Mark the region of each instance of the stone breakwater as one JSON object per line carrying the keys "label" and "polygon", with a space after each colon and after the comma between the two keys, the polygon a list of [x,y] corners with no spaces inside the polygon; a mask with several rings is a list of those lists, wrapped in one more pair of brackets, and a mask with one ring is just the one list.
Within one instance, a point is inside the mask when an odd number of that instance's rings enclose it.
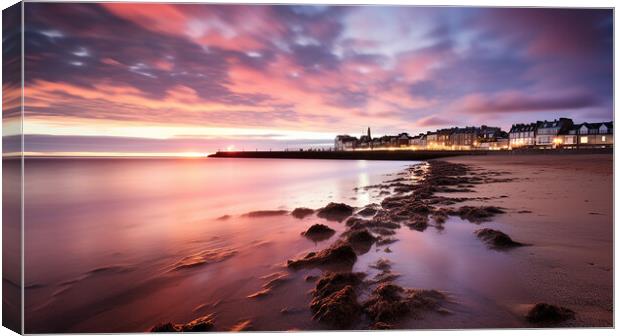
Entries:
{"label": "stone breakwater", "polygon": [[[398,240],[398,230],[405,228],[422,232],[430,226],[442,231],[449,216],[455,216],[475,224],[491,220],[494,216],[505,213],[508,209],[486,204],[495,197],[475,197],[475,185],[514,181],[507,172],[489,171],[460,164],[436,161],[410,166],[393,179],[380,184],[365,186],[364,189],[376,189],[386,196],[380,204],[369,204],[358,209],[343,203],[330,203],[319,209],[297,208],[289,214],[300,219],[314,214],[319,218],[329,221],[344,222],[345,229],[332,244],[323,249],[287,260],[286,267],[292,273],[305,269],[319,269],[323,273],[317,278],[308,276],[306,281],[315,281],[309,306],[313,319],[331,329],[389,329],[398,328],[400,322],[408,318],[419,318],[428,314],[451,314],[446,305],[453,302],[449,294],[435,289],[403,288],[394,282],[400,275],[392,271],[392,261],[383,257],[370,267],[380,272],[370,279],[368,273],[352,271],[359,257],[374,248],[390,252],[390,245]],[[575,314],[564,308],[542,303],[534,307],[523,320],[532,324],[547,325],[573,318]],[[501,231],[484,228],[471,232],[490,249],[505,252],[511,249],[525,247],[526,243],[515,241]],[[331,237],[336,231],[324,224],[315,224],[300,234],[306,238],[317,241]],[[199,324],[201,329],[207,329],[206,324],[193,321],[187,324],[163,323],[155,327],[150,331],[194,331]],[[289,279],[285,271],[258,292],[247,297],[254,298],[270,293],[278,283]],[[214,328],[215,321],[212,315],[207,315],[208,329]],[[462,204],[469,201],[483,201],[486,205],[476,206]],[[450,197],[452,193],[465,194],[472,193],[471,197]]]}

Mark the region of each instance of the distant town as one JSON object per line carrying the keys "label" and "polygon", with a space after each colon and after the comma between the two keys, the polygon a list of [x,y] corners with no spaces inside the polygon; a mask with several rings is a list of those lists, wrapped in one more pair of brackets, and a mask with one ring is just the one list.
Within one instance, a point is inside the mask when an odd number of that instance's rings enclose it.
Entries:
{"label": "distant town", "polygon": [[388,135],[372,138],[371,129],[367,129],[366,133],[358,138],[350,135],[339,135],[335,138],[334,150],[339,151],[370,150],[508,150],[527,148],[552,149],[560,148],[567,149],[590,148],[607,148],[613,146],[613,122],[585,123],[576,124],[570,118],[561,118],[551,121],[539,121],[527,124],[513,124],[509,132],[505,132],[499,127],[481,126],[444,128],[412,136],[407,133],[401,133],[397,135]]}

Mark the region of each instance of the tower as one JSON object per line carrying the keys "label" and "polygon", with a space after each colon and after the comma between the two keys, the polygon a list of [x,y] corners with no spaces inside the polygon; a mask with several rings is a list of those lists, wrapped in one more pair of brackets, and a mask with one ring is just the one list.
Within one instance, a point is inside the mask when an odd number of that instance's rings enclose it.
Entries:
{"label": "tower", "polygon": [[372,140],[371,135],[370,127],[368,127],[367,131],[367,135],[370,141],[371,138]]}

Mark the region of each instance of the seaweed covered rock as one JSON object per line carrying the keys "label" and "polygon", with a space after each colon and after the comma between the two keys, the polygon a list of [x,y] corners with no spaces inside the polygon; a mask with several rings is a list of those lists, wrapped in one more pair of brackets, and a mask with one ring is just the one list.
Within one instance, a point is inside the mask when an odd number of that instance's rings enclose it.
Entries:
{"label": "seaweed covered rock", "polygon": [[361,312],[361,307],[357,300],[357,295],[354,288],[360,284],[365,274],[360,273],[342,272],[337,273],[327,272],[316,282],[316,286],[312,293],[312,299],[310,306],[313,313],[313,319],[320,321],[334,327],[343,329],[349,326],[358,319]]}
{"label": "seaweed covered rock", "polygon": [[150,329],[151,332],[202,332],[211,331],[214,327],[214,323],[213,314],[209,314],[191,321],[185,324],[176,324],[171,322],[163,323],[157,325]]}
{"label": "seaweed covered rock", "polygon": [[382,283],[373,291],[371,296],[368,301],[364,302],[363,306],[365,312],[373,322],[388,323],[397,321],[409,313],[411,309],[407,301],[401,294],[405,291],[402,287],[389,283]]}
{"label": "seaweed covered rock", "polygon": [[299,219],[302,219],[308,216],[313,214],[315,210],[308,208],[301,207],[293,210],[291,213],[292,216]]}
{"label": "seaweed covered rock", "polygon": [[379,206],[376,204],[371,204],[369,205],[368,205],[361,210],[357,212],[357,215],[365,217],[371,217],[375,215],[379,209]]}
{"label": "seaweed covered rock", "polygon": [[567,308],[557,306],[544,303],[538,303],[527,313],[526,318],[529,322],[534,323],[556,323],[575,318],[575,312]]}
{"label": "seaweed covered rock", "polygon": [[408,315],[414,314],[425,311],[438,311],[440,308],[440,303],[445,300],[445,296],[441,293],[435,290],[406,289],[389,282],[382,282],[373,290],[372,294],[367,301],[363,303],[363,307],[364,311],[373,322],[374,324],[381,323],[390,324],[398,321]]}
{"label": "seaweed covered rock", "polygon": [[337,203],[331,202],[326,206],[318,210],[317,215],[318,217],[334,221],[339,221],[339,222],[352,215],[354,208],[346,204],[342,203]]}
{"label": "seaweed covered rock", "polygon": [[428,227],[428,217],[424,215],[412,215],[410,219],[405,222],[405,225],[414,230],[422,232],[423,231]]}
{"label": "seaweed covered rock", "polygon": [[318,241],[325,240],[329,238],[334,234],[335,234],[335,230],[334,230],[327,226],[322,224],[314,224],[307,230],[301,233],[302,235],[309,239],[314,241]]}
{"label": "seaweed covered rock", "polygon": [[504,233],[500,231],[487,228],[483,228],[475,231],[476,236],[484,242],[490,247],[496,249],[504,249],[516,247],[523,246],[523,244],[512,240],[509,236]]}
{"label": "seaweed covered rock", "polygon": [[355,252],[360,255],[368,252],[372,246],[378,239],[370,233],[367,229],[358,229],[356,230],[352,230],[346,231],[343,235],[343,239],[354,248]]}
{"label": "seaweed covered rock", "polygon": [[333,265],[334,266],[347,266],[349,267],[353,265],[357,259],[357,256],[353,248],[350,244],[340,241],[338,241],[329,247],[318,252],[311,252],[302,258],[294,260],[287,260],[287,266],[294,269],[306,267],[327,266]]}
{"label": "seaweed covered rock", "polygon": [[484,221],[488,220],[497,214],[505,213],[503,212],[505,211],[498,207],[492,206],[482,206],[478,207],[472,206],[461,206],[455,213],[462,219],[464,219],[474,223],[480,223]]}
{"label": "seaweed covered rock", "polygon": [[359,318],[361,308],[357,300],[357,296],[352,286],[348,285],[347,286],[314,303],[312,307],[313,315],[313,319],[314,319],[340,329],[346,328]]}

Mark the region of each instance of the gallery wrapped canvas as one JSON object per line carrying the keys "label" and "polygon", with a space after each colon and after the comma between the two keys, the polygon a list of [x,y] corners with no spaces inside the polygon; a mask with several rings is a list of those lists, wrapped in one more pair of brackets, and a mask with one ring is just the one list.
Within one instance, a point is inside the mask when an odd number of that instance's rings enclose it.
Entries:
{"label": "gallery wrapped canvas", "polygon": [[613,10],[604,8],[522,8],[314,5],[96,2],[20,2],[3,10],[3,139],[2,266],[3,325],[18,333],[97,333],[435,329],[613,327]]}

